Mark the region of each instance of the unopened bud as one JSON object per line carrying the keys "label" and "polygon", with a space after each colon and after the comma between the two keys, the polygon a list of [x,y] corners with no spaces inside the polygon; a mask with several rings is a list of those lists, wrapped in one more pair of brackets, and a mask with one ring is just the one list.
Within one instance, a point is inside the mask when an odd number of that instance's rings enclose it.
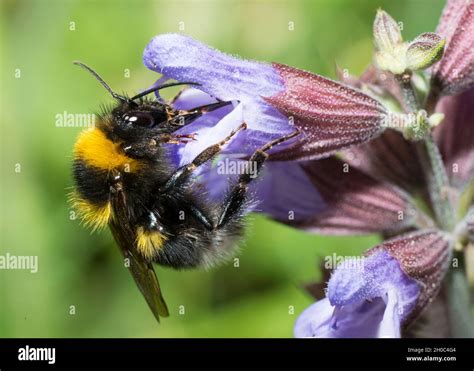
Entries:
{"label": "unopened bud", "polygon": [[444,119],[445,115],[442,113],[433,113],[428,119],[429,124],[431,128],[438,126]]}
{"label": "unopened bud", "polygon": [[397,75],[401,75],[406,72],[420,70],[428,68],[441,59],[444,52],[445,40],[435,33],[424,33],[420,35],[411,42],[404,42],[398,25],[394,19],[384,11],[379,10],[375,18],[373,30],[375,49],[374,61],[378,68],[383,71],[387,71]]}
{"label": "unopened bud", "polygon": [[413,71],[416,70],[425,69],[431,66],[435,63],[440,60],[444,52],[445,40],[435,33],[423,33],[413,40],[408,46],[406,53],[406,64],[407,68]]}
{"label": "unopened bud", "polygon": [[375,49],[375,54],[374,59],[375,63],[380,70],[392,72],[394,74],[400,74],[404,72],[406,68],[406,63],[405,58],[407,45],[403,41],[401,33],[397,23],[389,14],[382,10],[378,10],[374,23],[373,30]]}
{"label": "unopened bud", "polygon": [[401,33],[397,23],[390,15],[382,10],[380,8],[377,12],[373,27],[374,40],[376,49],[383,52],[391,52],[395,49],[397,45],[401,44],[403,41]]}

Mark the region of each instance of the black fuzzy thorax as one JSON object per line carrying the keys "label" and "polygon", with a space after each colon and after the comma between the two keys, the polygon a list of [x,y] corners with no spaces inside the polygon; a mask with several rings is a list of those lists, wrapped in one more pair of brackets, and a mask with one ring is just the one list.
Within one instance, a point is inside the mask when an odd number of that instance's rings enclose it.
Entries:
{"label": "black fuzzy thorax", "polygon": [[126,208],[125,213],[114,210],[112,215],[125,215],[119,220],[115,220],[116,229],[127,224],[131,231],[135,231],[140,227],[150,231],[157,227],[152,224],[151,214],[155,217],[161,233],[165,236],[165,240],[152,259],[155,263],[176,268],[189,268],[199,266],[210,266],[231,256],[235,249],[237,243],[243,233],[245,208],[243,207],[235,213],[227,224],[219,229],[208,229],[191,212],[191,207],[197,207],[212,220],[216,222],[222,211],[221,206],[208,201],[194,179],[176,187],[171,192],[161,193],[160,189],[177,169],[169,161],[163,144],[158,142],[151,152],[147,146],[156,133],[137,130],[126,133],[117,125],[114,118],[117,113],[115,109],[111,115],[102,117],[98,126],[113,143],[132,144],[138,149],[136,153],[126,154],[141,163],[139,169],[133,172],[120,171],[120,194],[124,202],[116,203],[113,198],[117,197],[113,178],[114,172],[90,166],[80,158],[74,159],[73,174],[80,197],[95,204],[102,205],[110,201],[114,207]]}

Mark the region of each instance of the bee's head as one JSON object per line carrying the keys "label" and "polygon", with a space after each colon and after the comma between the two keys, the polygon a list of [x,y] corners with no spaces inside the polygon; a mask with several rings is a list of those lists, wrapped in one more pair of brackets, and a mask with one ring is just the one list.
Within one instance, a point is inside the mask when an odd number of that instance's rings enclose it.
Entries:
{"label": "bee's head", "polygon": [[94,70],[81,62],[76,61],[73,63],[85,69],[95,77],[119,104],[110,112],[109,128],[118,139],[128,140],[139,135],[147,136],[174,132],[186,123],[179,116],[177,112],[172,107],[157,100],[146,99],[145,97],[150,94],[165,88],[181,85],[198,85],[191,82],[177,82],[154,86],[130,98],[116,93],[110,87]]}
{"label": "bee's head", "polygon": [[180,127],[174,118],[178,116],[176,111],[170,106],[156,100],[145,99],[146,95],[163,88],[182,84],[174,83],[153,87],[130,98],[116,93],[108,85],[98,74],[89,67],[79,62],[75,63],[88,71],[101,83],[117,102],[113,108],[104,111],[95,127],[83,131],[79,136],[74,147],[74,155],[73,174],[75,182],[75,190],[72,197],[73,203],[85,223],[97,228],[104,226],[112,216],[111,195],[117,193],[117,188],[124,179],[140,171],[147,166],[147,159],[153,159],[161,152],[156,138],[161,134],[171,133]]}
{"label": "bee's head", "polygon": [[111,111],[106,112],[104,119],[109,129],[117,139],[125,141],[132,141],[136,138],[147,138],[160,136],[160,134],[171,133],[181,127],[175,118],[178,114],[172,107],[155,100],[155,101],[140,98],[137,100],[120,101]]}

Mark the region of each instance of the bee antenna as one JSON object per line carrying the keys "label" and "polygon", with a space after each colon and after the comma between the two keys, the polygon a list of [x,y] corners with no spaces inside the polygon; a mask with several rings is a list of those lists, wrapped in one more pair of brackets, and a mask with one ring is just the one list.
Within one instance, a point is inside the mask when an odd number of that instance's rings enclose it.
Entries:
{"label": "bee antenna", "polygon": [[112,96],[114,98],[124,102],[129,102],[130,100],[125,97],[118,94],[114,92],[106,82],[99,76],[97,72],[96,72],[90,67],[79,61],[73,61],[73,64],[77,65],[81,67],[86,70],[94,76],[101,84]]}
{"label": "bee antenna", "polygon": [[129,99],[133,101],[137,99],[159,90],[170,87],[184,85],[192,85],[199,86],[200,84],[192,82],[174,82],[176,83],[172,83],[164,84],[159,86],[148,88],[150,89],[145,90],[131,98]]}

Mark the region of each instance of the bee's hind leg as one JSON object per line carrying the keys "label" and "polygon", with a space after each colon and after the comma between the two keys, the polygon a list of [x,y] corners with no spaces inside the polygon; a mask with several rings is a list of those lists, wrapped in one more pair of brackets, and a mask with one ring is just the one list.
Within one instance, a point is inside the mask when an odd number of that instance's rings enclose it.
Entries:
{"label": "bee's hind leg", "polygon": [[[266,144],[254,152],[254,153],[247,162],[247,169],[251,169],[254,165],[254,171],[241,174],[238,179],[238,183],[231,190],[223,204],[221,213],[216,223],[207,215],[195,205],[190,205],[189,210],[196,220],[200,222],[207,230],[215,230],[224,227],[241,209],[245,202],[248,185],[252,180],[256,178],[261,169],[262,165],[269,156],[266,152],[274,146],[284,142],[296,136],[300,133],[297,131],[290,134],[272,141]],[[222,141],[203,150],[192,162],[177,169],[163,186],[159,188],[159,193],[168,193],[181,186],[188,181],[192,174],[197,168],[213,158],[219,153],[224,145],[239,131],[246,128],[246,124],[243,123],[235,129]]]}
{"label": "bee's hind leg", "polygon": [[[194,171],[200,166],[211,160],[220,153],[223,146],[227,143],[241,130],[246,130],[246,124],[242,123],[225,138],[221,141],[204,149],[201,153],[196,156],[192,162],[179,168],[174,172],[163,186],[161,186],[158,190],[161,194],[171,193],[176,189],[180,187],[188,181]],[[199,222],[207,229],[211,231],[215,229],[216,223],[207,215],[195,205],[188,205],[188,210],[198,222]]]}
{"label": "bee's hind leg", "polygon": [[254,169],[254,172],[247,171],[239,176],[237,184],[232,189],[224,202],[223,206],[216,228],[220,228],[226,225],[234,216],[240,212],[242,207],[245,203],[249,183],[258,176],[264,163],[269,156],[267,152],[269,150],[273,147],[290,139],[298,135],[299,131],[297,131],[290,134],[272,141],[268,143],[256,150],[247,162],[245,169]]}
{"label": "bee's hind leg", "polygon": [[219,154],[223,146],[229,142],[240,130],[245,130],[247,126],[245,123],[242,123],[227,136],[226,138],[219,142],[204,149],[201,153],[196,156],[192,162],[177,169],[171,176],[163,186],[158,189],[159,193],[166,193],[183,184],[188,181],[194,171],[199,167],[212,159]]}

